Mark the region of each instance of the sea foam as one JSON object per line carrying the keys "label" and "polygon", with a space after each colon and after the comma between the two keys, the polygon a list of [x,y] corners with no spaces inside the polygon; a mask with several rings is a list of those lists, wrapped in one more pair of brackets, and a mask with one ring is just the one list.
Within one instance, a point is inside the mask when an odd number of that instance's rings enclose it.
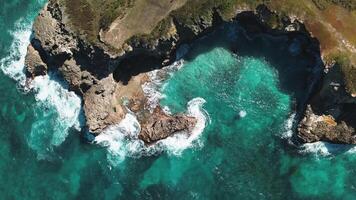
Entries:
{"label": "sea foam", "polygon": [[188,102],[187,115],[197,119],[197,123],[191,133],[178,133],[165,139],[159,141],[152,145],[145,145],[143,141],[138,138],[141,128],[139,123],[135,115],[131,113],[126,114],[125,118],[117,125],[111,126],[99,135],[95,137],[94,143],[107,148],[108,152],[108,160],[113,165],[117,165],[123,161],[127,157],[136,157],[157,155],[162,152],[166,152],[171,155],[179,156],[185,149],[193,147],[201,147],[202,144],[199,139],[208,121],[208,116],[206,112],[202,107],[205,102],[205,100],[201,98],[195,98]]}
{"label": "sea foam", "polygon": [[[166,152],[171,155],[178,156],[187,148],[197,147],[201,147],[202,143],[200,137],[209,120],[209,115],[203,108],[205,101],[203,98],[197,97],[188,102],[186,114],[197,119],[197,123],[191,132],[192,133],[178,133],[165,139],[159,141],[152,145],[145,145],[143,141],[138,138],[141,128],[139,123],[133,113],[128,113],[122,121],[118,125],[112,126],[107,129],[95,138],[94,143],[98,144],[107,148],[108,150],[108,159],[112,165],[116,165],[122,162],[127,157],[136,157],[156,155],[162,152]],[[175,62],[171,65],[159,70],[155,70],[148,73],[150,80],[142,86],[145,95],[147,99],[148,110],[152,111],[158,106],[161,99],[165,98],[165,95],[160,92],[165,86],[165,81],[177,71],[183,67],[184,60],[180,60]],[[163,108],[165,113],[170,114],[170,110],[168,106]]]}
{"label": "sea foam", "polygon": [[[10,33],[13,37],[13,41],[10,47],[8,55],[4,58],[0,60],[0,67],[5,74],[15,80],[20,88],[28,92],[33,90],[37,103],[37,107],[45,113],[49,112],[45,110],[55,110],[58,114],[58,118],[54,119],[48,119],[48,115],[44,114],[34,122],[28,141],[30,147],[34,149],[38,154],[39,158],[45,158],[45,152],[50,151],[53,147],[61,144],[67,136],[70,128],[73,127],[80,131],[81,103],[81,99],[72,92],[70,92],[66,89],[65,84],[60,81],[54,79],[53,76],[41,76],[37,77],[32,81],[26,83],[25,66],[25,59],[27,51],[27,47],[30,43],[30,39],[32,31],[32,23],[25,19],[20,19],[16,24],[14,31]],[[48,120],[54,121],[53,127],[50,134],[44,127],[51,125]],[[48,139],[49,135],[51,138],[49,142],[42,141]]]}

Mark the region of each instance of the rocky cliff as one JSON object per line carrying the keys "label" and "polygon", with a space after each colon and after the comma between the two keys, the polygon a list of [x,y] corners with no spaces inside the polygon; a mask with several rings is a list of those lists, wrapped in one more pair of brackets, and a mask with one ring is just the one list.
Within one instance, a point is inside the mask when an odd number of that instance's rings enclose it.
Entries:
{"label": "rocky cliff", "polygon": [[[73,8],[68,7],[68,1],[60,0],[50,0],[34,22],[34,36],[28,49],[28,54],[26,58],[27,72],[29,79],[52,70],[59,71],[69,84],[70,88],[83,98],[83,106],[86,118],[86,123],[90,133],[99,134],[109,126],[119,123],[127,112],[134,112],[143,126],[139,137],[147,143],[151,143],[179,132],[189,132],[197,121],[183,113],[174,116],[164,113],[159,106],[152,111],[147,110],[147,100],[143,93],[141,85],[147,81],[147,72],[160,68],[174,61],[176,49],[182,44],[191,42],[229,20],[240,20],[247,17],[257,19],[257,24],[247,24],[250,30],[255,29],[267,34],[282,34],[290,32],[302,32],[312,38],[307,26],[302,23],[303,17],[290,14],[290,16],[273,11],[262,3],[255,7],[248,4],[234,4],[228,9],[234,9],[229,18],[218,5],[212,3],[200,9],[210,9],[207,13],[191,16],[188,20],[180,15],[186,12],[187,6],[196,4],[189,1],[174,1],[152,4],[148,1],[138,1],[131,9],[142,12],[138,20],[131,21],[129,12],[116,19],[107,27],[95,32],[97,38],[89,37],[88,29],[82,29],[73,21]],[[302,107],[298,112],[300,116],[306,116],[301,122],[297,134],[299,141],[306,142],[312,142],[320,140],[339,143],[356,143],[354,138],[355,132],[355,98],[350,95],[353,90],[345,79],[343,73],[332,68],[311,81],[310,92],[301,103]],[[138,26],[137,21],[147,19],[149,23],[142,33],[135,29],[129,30],[133,26]],[[155,13],[144,13],[148,10],[136,10],[148,4]],[[329,66],[339,65],[328,60]],[[324,52],[322,48],[322,58],[326,60]],[[167,9],[163,13],[158,9]]]}

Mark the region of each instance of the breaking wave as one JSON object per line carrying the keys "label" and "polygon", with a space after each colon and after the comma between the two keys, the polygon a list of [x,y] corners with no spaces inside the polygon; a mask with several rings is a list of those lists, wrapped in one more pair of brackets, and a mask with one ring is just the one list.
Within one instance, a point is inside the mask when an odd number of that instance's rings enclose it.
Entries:
{"label": "breaking wave", "polygon": [[188,102],[187,115],[197,119],[197,123],[190,134],[183,133],[174,135],[165,139],[159,141],[152,145],[145,145],[143,141],[138,138],[141,128],[139,123],[134,115],[130,113],[126,114],[125,118],[117,125],[110,127],[95,138],[94,143],[102,146],[108,148],[108,159],[112,165],[117,165],[123,161],[127,156],[132,157],[150,156],[158,154],[162,152],[166,152],[172,155],[179,156],[185,149],[193,147],[201,147],[202,144],[199,139],[209,119],[207,113],[202,107],[205,102],[205,100],[201,98],[195,98]]}
{"label": "breaking wave", "polygon": [[13,37],[13,41],[10,47],[8,56],[0,60],[0,66],[2,71],[8,76],[15,80],[20,88],[25,91],[34,93],[37,104],[34,109],[36,119],[32,126],[30,133],[27,139],[29,146],[37,152],[39,159],[44,159],[53,151],[53,147],[58,146],[64,141],[72,127],[80,131],[81,99],[72,92],[68,91],[64,83],[55,79],[55,74],[37,77],[32,82],[26,82],[25,67],[25,59],[27,51],[27,47],[30,43],[30,39],[32,31],[32,23],[30,23],[25,19],[21,19],[16,23],[15,30],[11,34]]}
{"label": "breaking wave", "polygon": [[[108,160],[114,165],[116,165],[124,160],[126,156],[133,157],[150,156],[165,152],[172,155],[179,156],[185,149],[193,147],[201,147],[202,143],[199,139],[206,126],[209,121],[209,115],[202,107],[206,101],[203,98],[197,97],[188,102],[186,114],[197,119],[197,123],[190,134],[185,134],[187,133],[175,134],[165,139],[159,141],[152,145],[145,145],[143,141],[138,138],[141,128],[139,123],[134,115],[130,113],[126,115],[124,119],[117,125],[109,128],[95,138],[94,143],[95,143],[108,148]],[[183,66],[185,60],[179,60],[171,65],[159,70],[155,70],[148,73],[150,80],[141,86],[147,99],[148,110],[153,111],[159,104],[161,99],[166,97],[160,92],[165,86],[165,81]],[[162,109],[168,114],[171,112],[167,106]]]}

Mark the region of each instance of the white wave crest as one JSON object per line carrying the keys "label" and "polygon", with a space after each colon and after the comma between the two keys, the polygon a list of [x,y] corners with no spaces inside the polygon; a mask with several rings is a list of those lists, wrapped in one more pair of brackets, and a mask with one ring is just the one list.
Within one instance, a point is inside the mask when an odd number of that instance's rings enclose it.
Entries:
{"label": "white wave crest", "polygon": [[173,64],[163,68],[164,69],[160,69],[149,72],[148,75],[150,80],[142,85],[142,88],[147,100],[147,105],[150,107],[146,108],[152,112],[159,104],[159,102],[162,98],[166,97],[160,92],[161,88],[164,88],[164,81],[167,80],[167,76],[172,76],[174,72],[175,72],[182,68],[184,63],[184,60],[180,60],[173,63]]}
{"label": "white wave crest", "polygon": [[313,154],[323,156],[329,156],[332,154],[329,151],[328,146],[327,148],[327,143],[323,142],[316,142],[314,143],[308,143],[304,144],[300,147],[299,152],[303,154]]}
{"label": "white wave crest", "polygon": [[10,77],[18,82],[22,86],[24,86],[26,81],[26,77],[24,72],[24,68],[25,58],[27,51],[27,47],[30,43],[30,39],[32,31],[31,29],[32,25],[27,23],[24,19],[20,19],[15,25],[15,31],[11,32],[10,33],[14,38],[12,43],[10,47],[10,54],[6,57],[0,60],[0,66],[3,72]]}
{"label": "white wave crest", "polygon": [[126,114],[125,118],[117,125],[109,128],[95,138],[94,143],[95,143],[107,148],[108,152],[108,159],[112,165],[117,165],[123,161],[127,157],[137,157],[154,155],[164,151],[173,155],[180,155],[184,150],[188,148],[201,146],[201,143],[199,139],[206,125],[208,117],[206,111],[202,107],[205,102],[205,100],[201,98],[194,98],[188,104],[188,108],[187,115],[197,118],[197,123],[190,134],[183,133],[174,135],[165,139],[159,141],[152,145],[145,145],[143,141],[138,138],[141,128],[139,123],[134,115],[130,113]]}
{"label": "white wave crest", "polygon": [[[5,74],[13,79],[18,83],[20,87],[27,90],[34,91],[37,102],[36,107],[43,111],[44,115],[37,114],[28,140],[29,146],[37,152],[40,159],[46,157],[45,153],[51,150],[53,146],[58,146],[63,142],[69,133],[69,129],[73,127],[80,131],[81,99],[72,92],[70,92],[57,80],[52,79],[48,75],[35,78],[32,82],[26,83],[25,66],[25,59],[27,51],[27,47],[30,43],[30,39],[32,31],[32,23],[30,23],[23,18],[16,23],[15,30],[11,34],[13,37],[13,41],[10,47],[8,56],[0,60],[0,67]],[[58,119],[51,119],[56,116],[52,114],[53,108],[58,115]],[[49,129],[48,126],[54,126]],[[47,140],[50,136],[50,141]]]}
{"label": "white wave crest", "polygon": [[292,113],[285,122],[284,126],[284,130],[281,137],[284,139],[291,139],[293,135],[293,125],[294,127],[296,113]]}
{"label": "white wave crest", "polygon": [[202,98],[195,98],[188,102],[188,110],[187,115],[193,117],[197,119],[197,123],[190,134],[177,134],[165,139],[158,142],[166,151],[175,155],[180,155],[185,149],[190,148],[194,146],[199,147],[203,146],[202,145],[201,141],[199,139],[209,121],[209,118],[208,113],[201,107],[207,102]]}
{"label": "white wave crest", "polygon": [[73,127],[79,131],[81,130],[80,118],[81,110],[81,100],[74,92],[70,92],[60,84],[60,82],[53,80],[48,76],[37,76],[31,83],[30,88],[35,92],[35,96],[36,100],[40,103],[42,107],[46,107],[45,106],[54,108],[58,114],[59,117],[58,122],[61,123],[63,129],[58,133],[53,135],[52,142],[51,144],[56,145],[60,145],[65,139],[68,134],[69,129]]}

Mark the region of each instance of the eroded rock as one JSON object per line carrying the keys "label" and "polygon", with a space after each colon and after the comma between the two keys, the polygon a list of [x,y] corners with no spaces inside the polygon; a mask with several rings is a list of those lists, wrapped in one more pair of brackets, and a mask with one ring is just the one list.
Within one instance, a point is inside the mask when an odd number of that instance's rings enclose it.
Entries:
{"label": "eroded rock", "polygon": [[116,87],[116,84],[112,76],[110,76],[101,80],[96,84],[91,87],[84,95],[84,111],[86,116],[87,122],[86,122],[90,132],[97,134],[101,133],[104,129],[111,125],[117,124],[124,118],[125,112],[121,105],[114,104],[113,101],[115,100],[114,96],[114,92]]}
{"label": "eroded rock", "polygon": [[151,116],[147,120],[142,123],[142,129],[139,135],[139,138],[148,144],[153,143],[166,138],[174,134],[178,133],[182,133],[189,134],[194,127],[197,121],[195,118],[191,117],[181,114],[171,116],[164,113],[160,107],[157,107]]}
{"label": "eroded rock", "polygon": [[47,74],[47,66],[42,60],[38,51],[34,49],[32,45],[29,45],[27,49],[27,52],[25,60],[25,63],[27,75],[29,77],[35,78],[33,77],[43,75]]}
{"label": "eroded rock", "polygon": [[356,135],[355,130],[351,127],[347,126],[347,124],[343,121],[337,123],[333,117],[329,115],[321,115],[321,116],[314,114],[312,109],[310,105],[309,105],[306,111],[304,118],[299,125],[298,130],[298,137],[305,143],[311,143],[319,141],[325,141],[333,143],[348,144],[356,144]]}

